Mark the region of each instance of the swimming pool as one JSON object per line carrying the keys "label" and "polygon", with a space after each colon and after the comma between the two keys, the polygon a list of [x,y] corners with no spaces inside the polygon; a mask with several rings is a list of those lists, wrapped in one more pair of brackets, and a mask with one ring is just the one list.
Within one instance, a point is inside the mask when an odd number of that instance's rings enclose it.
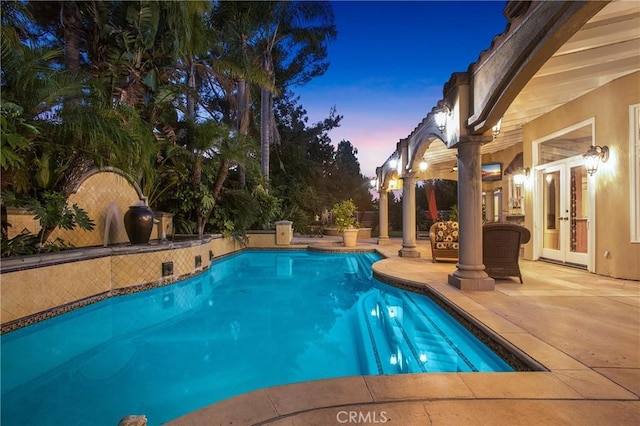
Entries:
{"label": "swimming pool", "polygon": [[145,414],[151,425],[157,425],[194,410],[232,396],[270,386],[324,378],[360,375],[447,371],[514,371],[510,367],[426,297],[388,286],[372,278],[371,264],[381,258],[376,254],[334,254],[291,250],[247,251],[215,261],[207,272],[174,285],[110,299],[1,336],[2,352],[2,425],[114,424],[128,414]]}

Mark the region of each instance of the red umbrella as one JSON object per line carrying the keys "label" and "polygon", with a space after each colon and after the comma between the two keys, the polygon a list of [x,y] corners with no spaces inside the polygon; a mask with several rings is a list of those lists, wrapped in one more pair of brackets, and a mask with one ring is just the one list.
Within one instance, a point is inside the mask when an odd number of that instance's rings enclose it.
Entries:
{"label": "red umbrella", "polygon": [[430,189],[428,200],[428,217],[432,219],[434,222],[439,220],[438,219],[438,212],[436,202],[435,186],[434,188],[433,185],[428,186]]}

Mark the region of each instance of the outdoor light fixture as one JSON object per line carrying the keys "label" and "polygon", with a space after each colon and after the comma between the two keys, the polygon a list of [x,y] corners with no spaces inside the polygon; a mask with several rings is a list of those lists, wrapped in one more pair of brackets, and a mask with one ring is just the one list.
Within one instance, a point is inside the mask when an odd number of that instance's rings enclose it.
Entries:
{"label": "outdoor light fixture", "polygon": [[425,171],[426,170],[428,166],[427,162],[423,161],[419,164],[419,168],[421,171]]}
{"label": "outdoor light fixture", "polygon": [[585,161],[585,165],[587,173],[591,176],[597,172],[600,160],[601,162],[606,163],[609,157],[609,148],[606,146],[592,146],[583,154]]}
{"label": "outdoor light fixture", "polygon": [[389,190],[395,190],[399,189],[399,186],[398,181],[396,178],[392,178],[389,182],[388,187]]}
{"label": "outdoor light fixture", "polygon": [[513,177],[514,185],[517,187],[521,187],[523,184],[525,180],[525,175],[520,173],[513,175]]}
{"label": "outdoor light fixture", "polygon": [[398,163],[396,159],[391,159],[389,162],[389,166],[391,169],[395,169],[397,167],[397,163]]}
{"label": "outdoor light fixture", "polygon": [[499,135],[501,130],[502,118],[492,127],[493,135],[494,139],[495,138]]}
{"label": "outdoor light fixture", "polygon": [[513,177],[514,185],[518,187],[522,186],[529,175],[530,174],[530,170],[528,167],[523,169],[520,173],[514,174]]}
{"label": "outdoor light fixture", "polygon": [[377,187],[377,179],[371,179],[370,182],[370,186],[373,188]]}
{"label": "outdoor light fixture", "polygon": [[449,109],[445,105],[442,109],[435,113],[434,118],[437,127],[440,132],[444,131],[446,127],[447,117],[449,113]]}

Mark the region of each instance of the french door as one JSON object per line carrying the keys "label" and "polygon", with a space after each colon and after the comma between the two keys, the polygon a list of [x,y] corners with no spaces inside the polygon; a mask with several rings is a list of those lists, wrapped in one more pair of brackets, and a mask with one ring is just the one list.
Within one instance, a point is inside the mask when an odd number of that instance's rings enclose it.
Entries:
{"label": "french door", "polygon": [[588,266],[589,258],[589,241],[590,213],[589,182],[582,157],[574,157],[546,166],[539,170],[539,191],[541,202],[537,206],[541,210],[537,216],[542,223],[537,227],[542,245],[541,256],[547,258],[552,259],[560,262]]}

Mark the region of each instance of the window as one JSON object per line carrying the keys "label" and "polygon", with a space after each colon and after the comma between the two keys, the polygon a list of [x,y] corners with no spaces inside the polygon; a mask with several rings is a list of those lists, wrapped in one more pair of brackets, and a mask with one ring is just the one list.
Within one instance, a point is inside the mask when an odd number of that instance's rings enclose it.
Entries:
{"label": "window", "polygon": [[501,221],[502,219],[502,208],[501,210],[502,202],[502,193],[501,189],[498,189],[493,192],[493,209],[494,215],[493,220],[496,221]]}
{"label": "window", "polygon": [[551,137],[538,145],[538,164],[545,164],[581,155],[586,152],[593,143],[593,120],[588,120],[583,122],[555,134]]}
{"label": "window", "polygon": [[631,242],[640,243],[640,104],[630,106],[630,139],[629,143],[630,161],[630,215],[631,221],[630,225],[631,233]]}

